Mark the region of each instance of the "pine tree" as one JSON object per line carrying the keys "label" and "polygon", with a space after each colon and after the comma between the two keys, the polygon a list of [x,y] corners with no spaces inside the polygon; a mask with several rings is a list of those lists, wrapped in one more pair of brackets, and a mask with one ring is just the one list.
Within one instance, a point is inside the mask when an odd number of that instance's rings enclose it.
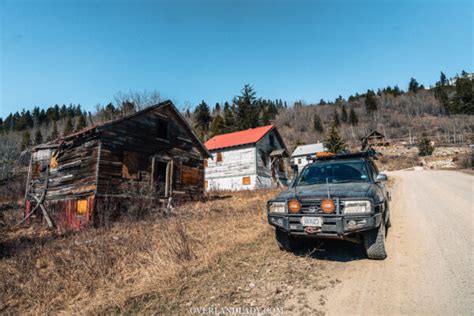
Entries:
{"label": "pine tree", "polygon": [[368,90],[366,95],[365,102],[366,110],[368,114],[375,112],[377,109],[377,103],[374,92],[372,90]]}
{"label": "pine tree", "polygon": [[358,118],[354,109],[354,108],[351,107],[349,114],[349,118],[348,120],[350,125],[354,126],[358,125]]}
{"label": "pine tree", "polygon": [[37,145],[41,144],[43,141],[43,136],[40,129],[37,129],[35,134],[34,137],[34,144]]}
{"label": "pine tree", "polygon": [[344,142],[338,132],[335,125],[333,124],[329,135],[324,144],[327,150],[328,151],[336,154],[346,150],[346,146]]}
{"label": "pine tree", "polygon": [[333,124],[336,126],[334,127],[339,127],[340,125],[339,115],[336,109],[335,108],[333,115]]}
{"label": "pine tree", "polygon": [[341,111],[341,120],[343,123],[347,123],[348,121],[348,114],[345,106],[343,104]]}
{"label": "pine tree", "polygon": [[340,95],[339,95],[337,99],[336,97],[335,104],[337,105],[341,105],[344,101],[343,97]]}
{"label": "pine tree", "polygon": [[319,102],[319,105],[326,105],[327,104],[325,100],[321,98]]}
{"label": "pine tree", "polygon": [[66,124],[63,131],[63,136],[67,136],[69,134],[73,132],[74,128],[73,124],[72,119],[71,117],[68,117],[66,121]]}
{"label": "pine tree", "polygon": [[410,92],[417,93],[420,88],[419,84],[416,79],[412,78],[411,77],[408,87],[408,91]]}
{"label": "pine tree", "polygon": [[224,109],[224,129],[223,127],[224,132],[231,132],[235,130],[235,118],[234,111],[233,107],[230,106],[228,102],[225,102]]}
{"label": "pine tree", "polygon": [[446,76],[442,71],[440,74],[440,84],[441,86],[445,86],[447,84],[447,80]]}
{"label": "pine tree", "polygon": [[451,112],[457,114],[457,113],[462,114],[467,114],[471,115],[474,114],[474,80],[468,79],[465,74],[464,76],[457,79],[455,85],[455,94],[451,103]]}
{"label": "pine tree", "polygon": [[316,113],[313,118],[313,127],[314,131],[321,133],[325,132],[324,131],[324,128],[320,118],[318,114]]}
{"label": "pine tree", "polygon": [[79,131],[81,130],[87,126],[85,114],[83,113],[81,113],[78,118],[77,121],[76,127],[75,131]]}
{"label": "pine tree", "polygon": [[224,126],[224,121],[221,115],[220,114],[216,114],[213,119],[211,125],[210,130],[209,137],[213,137],[214,136],[219,135],[223,132]]}
{"label": "pine tree", "polygon": [[21,149],[22,151],[28,148],[30,144],[30,133],[27,131],[25,131],[22,136]]}
{"label": "pine tree", "polygon": [[256,93],[251,85],[246,84],[241,91],[241,95],[236,97],[233,102],[237,105],[237,120],[240,124],[239,129],[242,130],[252,128],[257,126],[259,117],[257,112],[256,105]]}
{"label": "pine tree", "polygon": [[419,152],[419,156],[431,156],[435,149],[431,142],[427,137],[423,136],[418,145]]}
{"label": "pine tree", "polygon": [[203,100],[196,108],[195,110],[196,126],[200,131],[204,133],[204,134],[208,132],[209,128],[209,124],[211,121],[210,109],[206,102]]}
{"label": "pine tree", "polygon": [[215,105],[213,112],[213,115],[221,114],[221,107],[219,103],[217,102]]}
{"label": "pine tree", "polygon": [[400,95],[404,92],[397,86],[399,85],[395,85],[393,89],[393,92],[392,92],[395,97]]}

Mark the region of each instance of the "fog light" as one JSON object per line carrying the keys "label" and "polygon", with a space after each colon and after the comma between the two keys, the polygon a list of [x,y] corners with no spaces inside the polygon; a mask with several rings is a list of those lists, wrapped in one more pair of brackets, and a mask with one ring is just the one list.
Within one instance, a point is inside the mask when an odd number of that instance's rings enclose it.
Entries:
{"label": "fog light", "polygon": [[356,226],[356,222],[354,220],[350,220],[347,225],[348,228],[350,229],[355,227]]}
{"label": "fog light", "polygon": [[283,226],[283,219],[279,218],[271,218],[271,221],[275,224],[279,226]]}
{"label": "fog light", "polygon": [[362,220],[357,221],[357,224],[361,226],[363,226],[368,222],[364,219]]}

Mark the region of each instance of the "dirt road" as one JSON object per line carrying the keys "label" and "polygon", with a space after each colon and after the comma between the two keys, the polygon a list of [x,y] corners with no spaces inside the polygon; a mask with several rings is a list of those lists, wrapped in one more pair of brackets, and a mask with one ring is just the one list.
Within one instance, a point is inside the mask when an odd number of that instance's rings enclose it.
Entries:
{"label": "dirt road", "polygon": [[[328,261],[325,271],[334,271],[334,275],[342,282],[324,293],[328,300],[323,309],[330,315],[349,314],[474,314],[474,200],[474,177],[459,172],[443,171],[400,171],[391,174],[395,179],[395,186],[392,191],[392,227],[387,238],[388,258],[384,261],[371,261],[359,256],[346,257],[341,253],[344,249],[333,250],[324,258]],[[321,293],[308,293],[308,301],[316,305]]]}

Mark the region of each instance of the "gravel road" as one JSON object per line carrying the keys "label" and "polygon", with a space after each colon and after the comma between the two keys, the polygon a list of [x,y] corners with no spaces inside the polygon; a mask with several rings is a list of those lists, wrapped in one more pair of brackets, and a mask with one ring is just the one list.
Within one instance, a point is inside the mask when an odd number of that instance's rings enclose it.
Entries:
{"label": "gravel road", "polygon": [[[337,253],[330,256],[325,270],[342,281],[326,293],[327,301],[324,308],[329,315],[350,314],[473,314],[474,308],[474,176],[452,171],[400,171],[389,174],[395,179],[395,185],[392,191],[392,227],[389,231],[387,239],[388,257],[385,261],[373,261],[360,257],[348,259]],[[319,294],[315,294],[314,300],[319,299]],[[310,302],[311,293],[307,293]]]}

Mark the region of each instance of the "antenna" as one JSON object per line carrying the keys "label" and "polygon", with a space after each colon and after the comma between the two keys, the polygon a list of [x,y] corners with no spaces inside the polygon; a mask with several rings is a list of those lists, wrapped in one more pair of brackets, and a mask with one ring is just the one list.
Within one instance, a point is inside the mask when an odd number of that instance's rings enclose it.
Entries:
{"label": "antenna", "polygon": [[328,199],[330,199],[330,191],[329,184],[327,176],[326,175],[326,179],[327,189]]}

